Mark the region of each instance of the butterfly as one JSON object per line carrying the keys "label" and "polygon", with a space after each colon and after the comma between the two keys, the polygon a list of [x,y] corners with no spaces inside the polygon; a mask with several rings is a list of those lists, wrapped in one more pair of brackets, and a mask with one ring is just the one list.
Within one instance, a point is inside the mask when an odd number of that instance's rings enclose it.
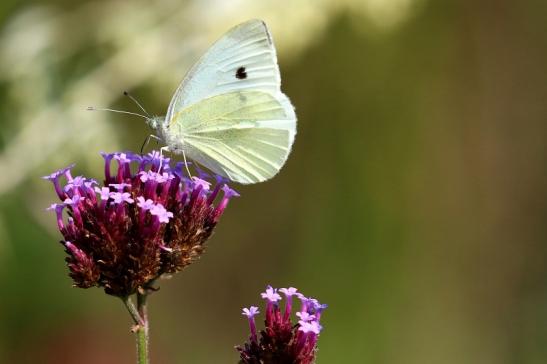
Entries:
{"label": "butterfly", "polygon": [[251,184],[265,181],[276,175],[286,162],[296,135],[296,114],[290,101],[280,88],[280,73],[272,37],[265,23],[260,20],[250,20],[232,28],[213,44],[189,71],[173,95],[165,117],[147,118],[147,123],[156,133],[155,138],[160,139],[165,145],[161,150],[183,155],[202,165],[213,172],[232,181],[244,184]]}

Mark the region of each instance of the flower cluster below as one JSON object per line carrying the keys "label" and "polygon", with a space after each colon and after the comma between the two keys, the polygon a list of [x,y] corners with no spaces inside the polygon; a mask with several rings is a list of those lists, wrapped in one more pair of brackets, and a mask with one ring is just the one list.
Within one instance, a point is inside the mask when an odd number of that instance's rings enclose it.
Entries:
{"label": "flower cluster below", "polygon": [[[314,363],[317,347],[317,340],[322,328],[319,322],[323,311],[327,306],[312,298],[308,298],[297,292],[297,288],[282,288],[278,290],[268,286],[265,292],[260,295],[266,300],[265,327],[260,333],[259,339],[255,321],[255,316],[260,313],[258,307],[244,308],[242,314],[247,317],[250,329],[249,341],[242,346],[236,347],[240,354],[240,364],[247,364],[309,364]],[[298,319],[296,324],[292,324],[291,317],[293,306],[293,300],[295,296],[300,299],[301,305],[300,309],[295,315]],[[278,292],[284,294],[285,300],[284,311],[280,309],[281,296]]]}
{"label": "flower cluster below", "polygon": [[49,209],[56,212],[58,227],[64,238],[62,242],[68,255],[66,260],[75,285],[84,288],[95,286],[104,287],[106,293],[122,297],[128,296],[162,275],[175,273],[194,261],[204,251],[204,244],[211,234],[231,198],[238,195],[218,175],[214,186],[207,180],[208,176],[200,171],[199,177],[188,178],[184,175],[185,165],[179,162],[172,168],[169,160],[155,151],[145,156],[129,153],[102,154],[105,161],[103,186],[94,180],[81,176],[73,177],[71,173],[72,166],[59,170],[44,178],[52,182],[61,203],[52,204]]}

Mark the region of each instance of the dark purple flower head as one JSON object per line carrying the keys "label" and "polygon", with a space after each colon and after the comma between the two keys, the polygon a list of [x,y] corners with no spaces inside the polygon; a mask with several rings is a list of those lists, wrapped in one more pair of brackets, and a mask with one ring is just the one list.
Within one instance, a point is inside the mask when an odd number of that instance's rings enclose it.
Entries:
{"label": "dark purple flower head", "polygon": [[[320,312],[327,307],[316,300],[307,298],[301,294],[294,287],[278,289],[287,297],[284,312],[280,308],[279,302],[282,298],[277,292],[278,290],[268,286],[265,292],[260,295],[266,300],[266,307],[265,328],[261,331],[259,340],[254,317],[258,314],[258,307],[243,308],[243,314],[248,319],[250,331],[249,341],[242,346],[235,346],[240,354],[240,364],[309,364],[314,363],[317,350],[317,340],[322,328],[319,322],[320,318]],[[295,314],[299,320],[291,321],[292,296],[296,296],[302,301],[301,310]]]}
{"label": "dark purple flower head", "polygon": [[[71,276],[76,286],[84,288],[95,286],[103,287],[108,294],[124,297],[134,293],[162,275],[178,272],[198,258],[204,250],[204,244],[211,235],[230,198],[237,195],[223,182],[213,185],[202,178],[184,178],[181,166],[172,169],[167,159],[155,151],[143,157],[132,153],[102,153],[105,163],[103,186],[95,181],[82,176],[73,178],[70,172],[72,165],[43,178],[52,181],[61,203],[53,204],[47,209],[55,211],[59,229],[64,238],[62,242],[68,254],[67,261]],[[61,180],[66,181],[61,187]]]}

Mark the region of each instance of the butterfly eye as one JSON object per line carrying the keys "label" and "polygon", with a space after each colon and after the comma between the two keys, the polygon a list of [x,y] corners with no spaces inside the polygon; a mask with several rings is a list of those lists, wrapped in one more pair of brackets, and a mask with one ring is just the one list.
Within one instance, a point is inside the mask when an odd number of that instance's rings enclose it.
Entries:
{"label": "butterfly eye", "polygon": [[246,68],[242,66],[237,69],[235,76],[238,79],[246,79],[247,77]]}

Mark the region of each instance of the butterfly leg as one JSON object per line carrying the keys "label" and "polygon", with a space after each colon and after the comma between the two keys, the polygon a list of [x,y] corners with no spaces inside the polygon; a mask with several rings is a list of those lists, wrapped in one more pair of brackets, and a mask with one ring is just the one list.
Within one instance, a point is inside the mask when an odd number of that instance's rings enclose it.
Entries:
{"label": "butterfly leg", "polygon": [[150,139],[154,139],[158,141],[161,141],[161,137],[160,139],[158,136],[152,134],[148,135],[142,145],[140,151],[141,156],[143,153],[144,148],[149,144],[150,140]]}
{"label": "butterfly leg", "polygon": [[167,146],[165,146],[160,148],[160,164],[158,169],[158,173],[161,173],[163,158],[163,151],[169,151],[169,147]]}
{"label": "butterfly leg", "polygon": [[185,166],[186,169],[190,179],[192,179],[193,178],[188,167],[188,164],[184,150],[182,150],[183,158]]}

